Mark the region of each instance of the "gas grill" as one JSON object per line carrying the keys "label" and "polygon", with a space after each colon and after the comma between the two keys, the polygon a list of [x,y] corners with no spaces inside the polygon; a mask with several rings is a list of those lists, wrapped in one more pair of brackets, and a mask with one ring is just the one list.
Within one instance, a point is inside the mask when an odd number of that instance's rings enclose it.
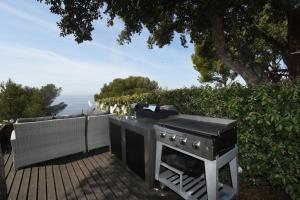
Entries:
{"label": "gas grill", "polygon": [[211,160],[215,160],[216,156],[222,155],[229,150],[235,147],[236,141],[237,141],[235,127],[235,121],[231,120],[211,118],[196,116],[181,115],[166,120],[160,121],[156,127],[157,140],[183,150],[204,158]]}
{"label": "gas grill", "polygon": [[[237,148],[236,121],[234,120],[187,115],[176,115],[166,119],[160,120],[158,124],[154,126],[157,141],[156,150],[156,164],[155,179],[159,181],[164,185],[175,191],[185,199],[231,199],[237,194]],[[222,184],[218,182],[218,170],[229,162],[232,181],[232,187]]]}

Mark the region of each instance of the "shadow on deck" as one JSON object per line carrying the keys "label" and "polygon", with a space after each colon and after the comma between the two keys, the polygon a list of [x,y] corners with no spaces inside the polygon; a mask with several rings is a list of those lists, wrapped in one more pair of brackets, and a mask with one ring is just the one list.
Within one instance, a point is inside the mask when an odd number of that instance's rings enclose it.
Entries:
{"label": "shadow on deck", "polygon": [[75,200],[80,199],[137,199],[180,199],[177,195],[168,192],[155,191],[147,187],[143,180],[132,172],[113,156],[106,149],[102,149],[85,154],[79,154],[50,161],[31,166],[15,171],[13,167],[13,161],[12,154],[8,153],[4,155],[5,168],[5,172],[8,194],[8,199],[46,199],[50,200],[61,199]]}

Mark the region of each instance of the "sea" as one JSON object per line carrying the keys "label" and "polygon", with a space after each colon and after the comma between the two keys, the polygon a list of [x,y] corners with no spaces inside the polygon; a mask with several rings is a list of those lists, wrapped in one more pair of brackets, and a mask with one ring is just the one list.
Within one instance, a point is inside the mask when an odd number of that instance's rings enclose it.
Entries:
{"label": "sea", "polygon": [[[67,106],[62,112],[58,113],[58,115],[68,115],[79,114],[91,107],[89,106],[95,107],[94,95],[62,95],[58,97],[57,97],[54,102],[53,104],[63,102],[68,105]],[[90,104],[88,103],[89,101],[90,103]]]}

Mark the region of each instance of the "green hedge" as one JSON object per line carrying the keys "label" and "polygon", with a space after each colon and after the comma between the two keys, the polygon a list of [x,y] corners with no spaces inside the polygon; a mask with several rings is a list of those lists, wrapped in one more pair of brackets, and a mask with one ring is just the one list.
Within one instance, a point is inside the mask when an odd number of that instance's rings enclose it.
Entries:
{"label": "green hedge", "polygon": [[243,169],[242,180],[251,183],[259,183],[259,180],[267,178],[271,184],[280,186],[294,199],[300,198],[300,163],[299,159],[300,151],[300,100],[299,96],[300,88],[300,81],[294,82],[286,82],[275,85],[268,84],[254,88],[248,88],[238,85],[234,85],[228,88],[196,87],[157,92],[131,96],[124,96],[116,98],[110,98],[98,100],[98,103],[106,106],[116,104],[119,106],[124,105],[128,106],[132,103],[137,102],[167,104],[172,104],[176,106],[181,113],[193,114],[217,117],[235,118],[238,122],[239,163]]}

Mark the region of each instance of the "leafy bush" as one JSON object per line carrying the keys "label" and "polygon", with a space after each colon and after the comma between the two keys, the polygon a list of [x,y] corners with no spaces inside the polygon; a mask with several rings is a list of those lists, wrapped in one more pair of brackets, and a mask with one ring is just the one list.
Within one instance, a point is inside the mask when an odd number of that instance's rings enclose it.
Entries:
{"label": "leafy bush", "polygon": [[103,98],[113,97],[117,97],[125,95],[142,94],[142,93],[151,92],[160,89],[157,82],[149,79],[148,77],[134,76],[130,76],[124,79],[119,78],[115,79],[111,82],[108,84],[104,84],[104,85],[101,89],[100,93],[95,95],[94,97],[99,100]]}
{"label": "leafy bush", "polygon": [[35,117],[40,116],[55,115],[64,109],[67,105],[62,102],[57,104],[53,105],[55,98],[60,95],[61,89],[52,84],[48,84],[39,88],[24,86],[16,83],[9,79],[7,82],[0,83],[0,120],[4,120],[15,119],[22,117]]}
{"label": "leafy bush", "polygon": [[249,183],[259,184],[261,178],[266,178],[274,185],[280,186],[294,199],[300,198],[300,162],[299,158],[300,152],[300,99],[299,95],[300,91],[300,81],[290,82],[287,81],[276,85],[267,84],[254,88],[249,88],[238,85],[233,85],[227,88],[196,87],[149,93],[138,95],[102,99],[99,103],[107,106],[115,104],[128,106],[132,103],[137,102],[144,102],[164,104],[174,104],[181,113],[230,118],[237,120],[238,124],[239,163],[243,169],[242,180]]}

